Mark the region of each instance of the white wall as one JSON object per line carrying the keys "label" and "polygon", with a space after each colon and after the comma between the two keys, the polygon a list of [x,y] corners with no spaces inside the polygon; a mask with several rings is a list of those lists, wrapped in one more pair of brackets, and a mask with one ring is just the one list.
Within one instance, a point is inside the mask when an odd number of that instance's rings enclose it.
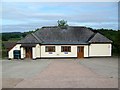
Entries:
{"label": "white wall", "polygon": [[[13,51],[16,50],[20,50],[21,52],[21,57],[22,59],[25,58],[26,55],[25,48],[23,47],[20,48],[21,44],[16,44],[8,53],[8,58],[13,59],[14,58]],[[40,58],[40,45],[38,44],[34,47],[32,47],[32,55],[33,59],[38,58]]]}
{"label": "white wall", "polygon": [[89,49],[89,54],[90,58],[92,56],[111,56],[111,49],[112,47],[111,46],[113,45],[109,44],[90,44]]}
{"label": "white wall", "polygon": [[35,47],[32,47],[32,57],[33,59],[40,58],[40,49],[41,51],[40,46],[38,43]]}
{"label": "white wall", "polygon": [[36,57],[36,47],[32,47],[32,58],[35,59]]}
{"label": "white wall", "polygon": [[25,48],[21,47],[20,51],[21,49],[21,58],[24,59],[26,55]]}
{"label": "white wall", "polygon": [[89,57],[88,52],[88,45],[85,45],[84,48],[84,57]]}
{"label": "white wall", "polygon": [[40,46],[38,43],[35,48],[35,54],[36,58],[40,58],[40,49],[41,51]]}
{"label": "white wall", "polygon": [[[49,52],[45,52],[45,46],[48,46],[48,45],[44,45],[44,46],[43,45],[41,46],[41,57],[77,57],[77,52],[76,51],[77,51],[77,47],[76,46],[71,46],[71,52],[68,52],[68,54],[66,54],[64,52],[61,52],[61,46],[60,45],[57,45],[55,46],[55,52],[52,52],[52,54],[50,54]],[[70,45],[66,45],[66,46],[70,46]],[[54,46],[54,45],[51,45],[51,46]],[[63,46],[65,46],[64,44]],[[49,46],[50,46],[50,45]]]}
{"label": "white wall", "polygon": [[16,44],[8,53],[8,58],[13,59],[14,58],[13,51],[16,50],[20,50],[20,48],[21,44]]}
{"label": "white wall", "polygon": [[[78,45],[48,45],[51,46],[55,46],[55,52],[52,52],[52,54],[48,53],[50,52],[45,52],[45,46],[49,46],[47,45],[42,45],[41,48],[41,57],[77,57],[77,47]],[[65,54],[65,52],[61,52],[61,46],[71,46],[71,52],[68,52],[68,54]],[[88,45],[79,45],[80,46],[84,46],[84,57],[88,57]],[[39,48],[39,50],[40,50],[40,49]]]}
{"label": "white wall", "polygon": [[[84,57],[100,56],[111,56],[111,49],[112,45],[110,44],[90,44],[89,48],[88,45],[48,45],[51,46],[55,46],[55,50],[56,49],[54,53],[53,51],[51,55],[49,52],[45,52],[45,46],[49,46],[47,45],[41,45],[41,47],[38,43],[35,47],[32,47],[32,55],[33,59],[43,57],[77,57],[77,46],[84,46]],[[25,58],[25,50],[22,46],[21,49],[20,48],[21,44],[18,44],[12,48],[9,52],[9,58],[13,59],[14,58],[13,51],[15,50],[21,50],[21,58]],[[61,46],[71,46],[71,52],[68,52],[68,54],[65,54],[65,52],[61,52]],[[89,50],[89,54],[88,52]]]}

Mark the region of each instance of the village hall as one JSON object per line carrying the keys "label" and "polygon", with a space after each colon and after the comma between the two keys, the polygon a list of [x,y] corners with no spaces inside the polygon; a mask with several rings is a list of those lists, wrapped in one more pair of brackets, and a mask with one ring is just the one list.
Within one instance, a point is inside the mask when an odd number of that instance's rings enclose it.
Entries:
{"label": "village hall", "polygon": [[94,32],[94,30],[90,30],[89,28],[80,26],[67,26],[66,28],[62,28],[58,26],[45,26],[47,27],[43,27],[32,33],[27,35],[27,36],[16,43],[8,52],[8,58],[11,59],[24,59],[28,58],[32,59],[47,58],[79,58],[96,57],[102,57],[111,56],[112,46],[112,41],[100,33],[98,32]]}

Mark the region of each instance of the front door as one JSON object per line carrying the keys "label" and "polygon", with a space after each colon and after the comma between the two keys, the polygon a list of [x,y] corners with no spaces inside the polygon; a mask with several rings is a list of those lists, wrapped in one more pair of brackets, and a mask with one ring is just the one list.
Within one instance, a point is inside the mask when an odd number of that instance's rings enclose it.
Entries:
{"label": "front door", "polygon": [[26,58],[32,58],[32,47],[26,47]]}
{"label": "front door", "polygon": [[79,58],[83,58],[84,56],[84,47],[82,46],[78,46],[77,49],[77,57]]}

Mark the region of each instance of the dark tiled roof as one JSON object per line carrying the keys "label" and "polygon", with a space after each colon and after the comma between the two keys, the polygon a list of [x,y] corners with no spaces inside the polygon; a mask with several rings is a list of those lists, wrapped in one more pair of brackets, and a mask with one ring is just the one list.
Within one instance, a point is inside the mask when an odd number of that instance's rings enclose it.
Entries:
{"label": "dark tiled roof", "polygon": [[30,34],[28,35],[24,38],[17,42],[18,43],[30,43],[28,44],[35,43],[39,43],[37,39],[32,35],[34,34]]}
{"label": "dark tiled roof", "polygon": [[36,44],[21,44],[21,47],[32,47],[36,46]]}
{"label": "dark tiled roof", "polygon": [[7,50],[9,50],[15,46],[16,44],[16,42],[11,42],[7,41],[9,42],[3,42],[3,44]]}
{"label": "dark tiled roof", "polygon": [[91,39],[92,40],[89,40],[90,43],[94,43],[94,42],[99,43],[102,42],[100,43],[105,42],[111,42],[111,43],[113,42],[101,34],[100,33],[96,33]]}
{"label": "dark tiled roof", "polygon": [[58,27],[44,27],[40,30],[39,30],[36,32],[34,34],[43,41],[43,44],[71,44],[69,43],[74,44],[88,43],[86,42],[93,33],[92,31],[84,27],[70,27],[70,26],[66,29],[62,29]]}
{"label": "dark tiled roof", "polygon": [[45,44],[47,45],[58,44],[63,44],[61,45],[65,44],[70,45],[70,44],[74,45],[79,44],[83,44],[84,45],[89,43],[75,41],[64,41],[66,42],[60,41],[62,42],[58,41],[54,41],[52,42],[45,42],[41,44]]}
{"label": "dark tiled roof", "polygon": [[[111,42],[111,41],[102,35],[98,33],[99,34],[94,34],[96,33],[91,30],[85,27],[73,26],[68,26],[67,29],[60,29],[62,28],[55,26],[51,26],[53,27],[43,27],[40,29],[36,31],[36,32],[26,36],[25,38],[18,42],[19,43],[32,43],[47,44],[88,44],[90,42],[94,42],[92,41],[97,42],[95,41],[100,42]],[[99,40],[98,38],[99,35]]]}

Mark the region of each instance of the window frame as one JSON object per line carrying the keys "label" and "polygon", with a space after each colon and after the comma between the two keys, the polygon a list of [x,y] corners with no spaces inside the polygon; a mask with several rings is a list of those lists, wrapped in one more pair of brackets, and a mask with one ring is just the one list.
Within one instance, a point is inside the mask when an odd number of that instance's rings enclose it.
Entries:
{"label": "window frame", "polygon": [[55,46],[45,46],[45,52],[55,52],[56,50],[55,51]]}
{"label": "window frame", "polygon": [[71,46],[61,46],[61,52],[71,52]]}

